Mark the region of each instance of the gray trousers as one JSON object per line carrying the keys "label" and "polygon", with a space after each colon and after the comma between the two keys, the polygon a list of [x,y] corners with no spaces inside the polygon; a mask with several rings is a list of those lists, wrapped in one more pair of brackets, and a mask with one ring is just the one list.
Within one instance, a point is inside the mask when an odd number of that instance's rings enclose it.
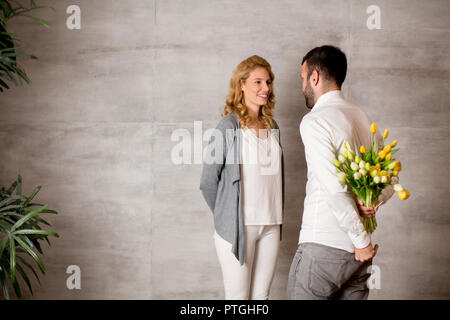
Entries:
{"label": "gray trousers", "polygon": [[298,248],[292,263],[289,274],[287,294],[289,300],[319,300],[332,299],[355,300],[367,299],[369,292],[366,282],[370,276],[366,269],[372,264],[372,260],[361,262],[355,260],[355,254],[346,251],[315,243],[301,243]]}

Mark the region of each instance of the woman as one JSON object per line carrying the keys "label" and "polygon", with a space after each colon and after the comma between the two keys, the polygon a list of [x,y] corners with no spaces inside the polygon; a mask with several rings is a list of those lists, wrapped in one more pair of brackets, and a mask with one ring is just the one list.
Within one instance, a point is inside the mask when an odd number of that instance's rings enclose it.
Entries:
{"label": "woman", "polygon": [[200,188],[207,203],[213,213],[215,230],[214,237],[216,249],[223,275],[226,299],[268,299],[271,285],[276,267],[280,241],[284,202],[284,181],[283,158],[279,135],[279,128],[272,115],[272,111],[275,105],[273,89],[274,75],[268,62],[264,58],[254,55],[241,62],[236,68],[230,81],[230,87],[222,117],[212,136],[205,154],[213,156],[216,161],[205,161],[202,174]]}

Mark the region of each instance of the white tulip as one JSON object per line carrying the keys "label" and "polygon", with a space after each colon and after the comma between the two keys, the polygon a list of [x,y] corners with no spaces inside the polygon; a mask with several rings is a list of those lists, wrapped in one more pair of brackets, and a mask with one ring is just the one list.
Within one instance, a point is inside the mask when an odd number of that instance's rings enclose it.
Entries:
{"label": "white tulip", "polygon": [[345,161],[345,159],[343,155],[339,155],[338,158],[338,160],[342,163],[346,162]]}
{"label": "white tulip", "polygon": [[363,169],[364,167],[365,169],[366,164],[362,159],[359,163],[359,168]]}
{"label": "white tulip", "polygon": [[350,142],[345,141],[344,144],[345,149],[348,151],[352,151],[352,149],[349,143]]}
{"label": "white tulip", "polygon": [[395,184],[393,187],[396,192],[399,192],[403,190],[403,187],[399,184]]}
{"label": "white tulip", "polygon": [[373,182],[377,184],[380,183],[380,177],[379,176],[375,176],[373,180],[375,181]]}
{"label": "white tulip", "polygon": [[382,176],[381,178],[381,182],[383,183],[387,183],[387,177],[386,176]]}
{"label": "white tulip", "polygon": [[353,171],[358,170],[359,167],[358,167],[357,163],[353,162],[352,162],[350,166]]}
{"label": "white tulip", "polygon": [[340,184],[344,184],[346,183],[345,179],[346,175],[344,172],[341,172],[337,174],[338,180],[338,181]]}
{"label": "white tulip", "polygon": [[359,172],[356,172],[355,174],[354,172],[354,176],[355,180],[359,180],[362,176],[363,175]]}
{"label": "white tulip", "polygon": [[361,173],[362,176],[365,176],[367,172],[366,171],[365,169],[361,169],[360,168],[359,173]]}

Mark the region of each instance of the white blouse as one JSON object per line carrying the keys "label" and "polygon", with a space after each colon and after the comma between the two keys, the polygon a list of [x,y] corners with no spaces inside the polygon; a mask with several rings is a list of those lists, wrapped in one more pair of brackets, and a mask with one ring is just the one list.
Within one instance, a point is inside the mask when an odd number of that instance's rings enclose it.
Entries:
{"label": "white blouse", "polygon": [[269,137],[260,138],[250,129],[247,128],[242,130],[242,157],[243,163],[241,164],[242,186],[244,225],[269,225],[282,224],[282,188],[281,165],[281,149],[273,131],[270,131]]}

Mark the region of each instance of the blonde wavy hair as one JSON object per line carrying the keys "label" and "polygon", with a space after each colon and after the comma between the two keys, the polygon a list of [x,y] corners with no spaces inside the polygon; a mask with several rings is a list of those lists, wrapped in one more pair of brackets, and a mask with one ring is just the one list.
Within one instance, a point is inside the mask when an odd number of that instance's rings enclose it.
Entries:
{"label": "blonde wavy hair", "polygon": [[272,110],[275,106],[275,96],[273,90],[273,82],[275,78],[270,65],[265,59],[256,55],[254,55],[244,60],[236,67],[230,80],[230,86],[222,116],[230,114],[235,114],[238,118],[241,127],[247,127],[251,121],[251,117],[248,113],[248,109],[245,104],[243,92],[241,88],[241,83],[244,83],[249,77],[252,71],[259,67],[265,68],[269,74],[271,80],[269,85],[270,91],[267,104],[260,107],[258,118],[264,125],[267,130],[269,128],[274,129],[274,125],[272,119],[273,115]]}

